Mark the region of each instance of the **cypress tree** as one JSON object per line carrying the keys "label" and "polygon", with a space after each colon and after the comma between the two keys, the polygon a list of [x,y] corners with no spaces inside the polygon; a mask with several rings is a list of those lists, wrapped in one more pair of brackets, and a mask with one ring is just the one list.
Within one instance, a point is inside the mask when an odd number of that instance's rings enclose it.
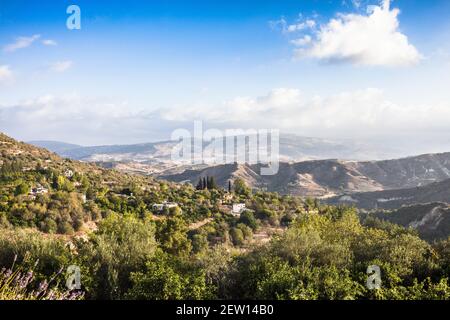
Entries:
{"label": "cypress tree", "polygon": [[214,176],[211,176],[210,179],[210,189],[217,189],[217,184],[216,184]]}
{"label": "cypress tree", "polygon": [[207,189],[209,190],[213,189],[212,186],[212,177],[208,176],[207,177]]}
{"label": "cypress tree", "polygon": [[197,190],[203,190],[203,179],[200,177],[196,187]]}

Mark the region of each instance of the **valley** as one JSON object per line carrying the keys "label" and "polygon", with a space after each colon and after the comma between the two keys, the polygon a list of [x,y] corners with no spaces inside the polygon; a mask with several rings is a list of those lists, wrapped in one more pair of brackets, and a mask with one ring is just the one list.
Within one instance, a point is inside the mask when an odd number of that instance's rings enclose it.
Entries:
{"label": "valley", "polygon": [[[377,161],[313,160],[281,163],[279,172],[273,176],[260,176],[258,164],[228,164],[220,166],[200,166],[182,167],[166,162],[168,167],[156,167],[152,173],[141,167],[142,161],[99,162],[64,158],[54,153],[0,134],[0,265],[8,265],[17,254],[21,266],[27,266],[37,260],[44,261],[32,269],[41,277],[50,278],[61,261],[82,266],[83,274],[83,299],[265,299],[273,297],[291,299],[369,298],[373,294],[360,285],[360,280],[367,266],[376,262],[391,272],[385,276],[391,281],[380,294],[387,298],[399,298],[398,291],[404,292],[400,298],[410,297],[419,298],[434,295],[444,298],[446,282],[427,282],[427,277],[438,274],[439,279],[446,275],[450,214],[448,199],[450,187],[448,154],[431,154],[394,160]],[[166,291],[159,288],[158,284],[178,286],[179,290]],[[55,287],[57,293],[64,296],[64,288]],[[254,290],[255,286],[265,287],[263,291]],[[345,271],[344,279],[336,269]],[[330,294],[336,287],[336,282],[341,289]],[[73,148],[59,143],[59,148]],[[310,283],[306,292],[303,283]],[[304,292],[300,298],[296,292]]]}
{"label": "valley", "polygon": [[[167,142],[125,146],[83,147],[63,143],[37,142],[58,153],[72,158],[95,163],[103,168],[110,168],[127,173],[148,176],[177,183],[196,185],[199,180],[209,176],[214,177],[218,186],[226,189],[229,182],[239,179],[256,192],[261,190],[306,198],[318,198],[323,204],[351,206],[374,217],[416,229],[420,235],[429,240],[450,236],[450,223],[447,219],[447,211],[443,206],[450,202],[450,153],[428,154],[397,159],[375,160],[310,159],[310,158],[334,155],[346,155],[351,158],[359,157],[353,144],[344,148],[340,143],[310,138],[301,138],[291,135],[282,135],[280,158],[290,161],[281,162],[278,173],[272,176],[259,175],[261,164],[227,164],[212,166],[204,165],[188,165],[175,163],[170,160],[170,150],[176,143]],[[405,218],[406,212],[410,212],[409,219]],[[264,235],[265,240],[271,238]]]}

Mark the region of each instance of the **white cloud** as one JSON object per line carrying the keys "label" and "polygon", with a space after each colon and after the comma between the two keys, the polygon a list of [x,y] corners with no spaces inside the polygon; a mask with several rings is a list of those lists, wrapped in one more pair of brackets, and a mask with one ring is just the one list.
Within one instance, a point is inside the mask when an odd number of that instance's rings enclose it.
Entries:
{"label": "white cloud", "polygon": [[12,79],[13,75],[13,73],[8,65],[0,65],[0,84],[3,83],[4,83]]}
{"label": "white cloud", "polygon": [[[22,101],[12,105],[0,105],[0,125],[1,131],[22,140],[50,139],[85,144],[126,143],[149,141],[166,138],[157,135],[160,130],[161,121],[153,121],[151,113],[130,106],[127,101],[117,101],[116,99],[83,97],[77,94],[72,94],[64,96],[56,96],[50,94]],[[165,132],[167,138],[169,133]]]}
{"label": "white cloud", "polygon": [[299,89],[279,88],[259,97],[238,97],[214,106],[209,105],[179,106],[170,110],[160,110],[160,115],[164,120],[187,122],[199,119],[221,126],[244,128],[272,128],[287,132],[291,132],[311,136],[350,138],[358,131],[358,137],[366,136],[371,138],[402,133],[425,136],[426,134],[438,131],[442,133],[442,137],[448,137],[450,133],[450,105],[443,103],[439,105],[404,105],[393,102],[386,98],[382,90],[371,88],[325,96],[317,96],[307,97]]}
{"label": "white cloud", "polygon": [[42,39],[42,44],[46,45],[47,46],[56,46],[57,44],[58,43],[54,40],[50,39],[44,39],[43,41]]}
{"label": "white cloud", "polygon": [[66,71],[72,67],[73,63],[73,62],[69,60],[64,60],[66,61],[59,61],[55,62],[50,65],[50,71],[61,73]]}
{"label": "white cloud", "polygon": [[397,8],[390,9],[390,0],[384,0],[381,6],[371,6],[368,14],[340,14],[324,25],[320,26],[319,30],[313,34],[314,38],[310,43],[299,40],[295,44],[305,47],[296,50],[296,57],[301,59],[306,57],[328,62],[347,62],[358,65],[381,66],[405,66],[417,64],[421,59],[421,55],[415,47],[409,43],[407,36],[400,32],[398,16],[400,12]]}
{"label": "white cloud", "polygon": [[5,45],[3,50],[6,52],[13,52],[19,49],[21,49],[29,47],[30,45],[41,37],[39,34],[38,34],[28,37],[20,37],[15,40],[15,42]]}
{"label": "white cloud", "polygon": [[[222,129],[240,128],[244,129],[255,128],[278,129],[282,132],[290,132],[305,136],[332,138],[378,139],[389,144],[400,136],[407,137],[408,142],[428,139],[443,149],[450,141],[450,105],[448,101],[438,104],[402,104],[388,99],[382,90],[371,88],[334,94],[326,96],[310,96],[295,88],[278,88],[257,97],[245,96],[238,97],[214,104],[181,105],[152,111],[136,108],[123,101],[112,99],[100,99],[81,97],[77,95],[61,96],[48,95],[10,105],[0,106],[0,128],[5,132],[23,140],[52,139],[88,144],[145,142],[168,138],[174,128],[190,128],[194,120],[203,120],[206,127]],[[414,154],[418,150],[414,145],[409,153]]]}

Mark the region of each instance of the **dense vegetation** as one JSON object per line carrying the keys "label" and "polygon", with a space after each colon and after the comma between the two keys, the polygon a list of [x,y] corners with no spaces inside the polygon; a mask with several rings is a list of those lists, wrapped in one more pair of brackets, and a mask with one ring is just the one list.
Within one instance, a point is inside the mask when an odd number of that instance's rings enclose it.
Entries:
{"label": "dense vegetation", "polygon": [[[196,186],[175,184],[146,177],[129,175],[83,163],[62,159],[46,151],[0,136],[0,269],[9,270],[13,263],[20,268],[22,276],[32,269],[36,285],[19,292],[22,298],[32,297],[44,279],[54,279],[55,291],[64,293],[64,271],[70,264],[81,267],[82,290],[86,299],[384,299],[450,299],[449,277],[450,273],[450,240],[428,243],[420,239],[414,231],[369,217],[363,220],[353,208],[324,206],[313,200],[251,190],[237,178],[227,191],[218,188],[210,176]],[[378,265],[382,269],[382,287],[371,291],[366,286],[368,265]],[[239,214],[232,214],[232,203],[243,203],[247,208]],[[10,292],[18,292],[14,286],[5,291],[4,298],[13,297]]]}

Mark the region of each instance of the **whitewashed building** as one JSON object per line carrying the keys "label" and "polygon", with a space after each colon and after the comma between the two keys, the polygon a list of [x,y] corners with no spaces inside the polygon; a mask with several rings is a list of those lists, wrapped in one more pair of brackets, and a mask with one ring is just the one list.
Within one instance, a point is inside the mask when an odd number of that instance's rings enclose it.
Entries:
{"label": "whitewashed building", "polygon": [[232,205],[232,215],[235,216],[240,216],[240,215],[246,208],[246,207],[245,203],[236,203]]}
{"label": "whitewashed building", "polygon": [[37,187],[31,188],[31,190],[29,194],[33,196],[39,195],[40,194],[44,194],[48,193],[48,189],[43,187],[44,186],[39,185],[35,186]]}
{"label": "whitewashed building", "polygon": [[168,209],[176,207],[178,207],[178,204],[173,202],[169,202],[165,201],[165,202],[158,204],[154,204],[153,203],[152,208],[157,211],[162,211],[166,208]]}

